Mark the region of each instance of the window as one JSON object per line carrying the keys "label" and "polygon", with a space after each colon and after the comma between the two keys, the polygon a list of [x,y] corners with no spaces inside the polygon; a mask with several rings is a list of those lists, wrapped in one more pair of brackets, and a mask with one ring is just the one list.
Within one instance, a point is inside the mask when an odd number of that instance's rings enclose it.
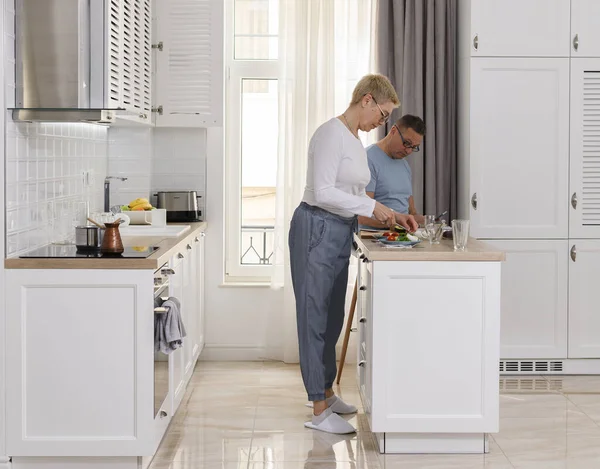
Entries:
{"label": "window", "polygon": [[273,236],[275,217],[275,192],[277,171],[278,105],[277,61],[278,53],[278,0],[228,0],[226,12],[226,32],[227,98],[226,143],[227,161],[226,274],[229,279],[263,280],[269,278],[273,257]]}

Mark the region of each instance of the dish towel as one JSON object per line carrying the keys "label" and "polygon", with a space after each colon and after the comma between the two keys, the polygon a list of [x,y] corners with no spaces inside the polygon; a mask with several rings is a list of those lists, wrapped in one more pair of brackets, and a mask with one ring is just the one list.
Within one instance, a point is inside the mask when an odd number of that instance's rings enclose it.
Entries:
{"label": "dish towel", "polygon": [[182,346],[182,343],[187,334],[181,318],[181,308],[180,301],[174,297],[169,297],[164,303],[159,299],[155,300],[155,307],[161,306],[168,311],[161,313],[155,313],[155,350],[165,354],[169,354]]}

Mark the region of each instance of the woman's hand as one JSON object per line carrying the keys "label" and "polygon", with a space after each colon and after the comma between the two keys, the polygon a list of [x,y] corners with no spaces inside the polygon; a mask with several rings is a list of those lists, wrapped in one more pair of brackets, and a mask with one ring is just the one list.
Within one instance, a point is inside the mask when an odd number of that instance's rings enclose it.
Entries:
{"label": "woman's hand", "polygon": [[381,223],[387,225],[385,226],[391,227],[396,221],[395,212],[391,209],[376,201],[375,207],[373,213],[373,218],[374,218]]}
{"label": "woman's hand", "polygon": [[414,233],[418,228],[418,224],[413,216],[405,214],[395,213],[395,222],[407,229],[409,233]]}

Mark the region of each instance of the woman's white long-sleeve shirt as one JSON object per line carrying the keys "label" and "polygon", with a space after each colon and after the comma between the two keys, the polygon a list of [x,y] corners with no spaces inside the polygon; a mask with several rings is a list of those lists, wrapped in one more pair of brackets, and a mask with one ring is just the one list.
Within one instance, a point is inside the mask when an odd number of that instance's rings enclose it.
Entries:
{"label": "woman's white long-sleeve shirt", "polygon": [[371,217],[375,207],[375,200],[366,195],[365,189],[371,178],[366,151],[362,144],[338,118],[333,118],[320,126],[315,132],[309,143],[307,167],[307,178],[303,201],[310,205],[315,206],[344,217],[351,217],[355,215]]}

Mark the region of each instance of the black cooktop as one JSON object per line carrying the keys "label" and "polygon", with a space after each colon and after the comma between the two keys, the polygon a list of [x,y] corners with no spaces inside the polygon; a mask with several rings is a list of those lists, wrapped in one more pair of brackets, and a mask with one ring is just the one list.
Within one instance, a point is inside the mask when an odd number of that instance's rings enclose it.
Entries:
{"label": "black cooktop", "polygon": [[21,258],[114,258],[118,259],[127,258],[146,258],[160,248],[154,246],[135,248],[127,246],[122,254],[104,254],[99,251],[79,251],[75,245],[49,245],[18,256]]}

